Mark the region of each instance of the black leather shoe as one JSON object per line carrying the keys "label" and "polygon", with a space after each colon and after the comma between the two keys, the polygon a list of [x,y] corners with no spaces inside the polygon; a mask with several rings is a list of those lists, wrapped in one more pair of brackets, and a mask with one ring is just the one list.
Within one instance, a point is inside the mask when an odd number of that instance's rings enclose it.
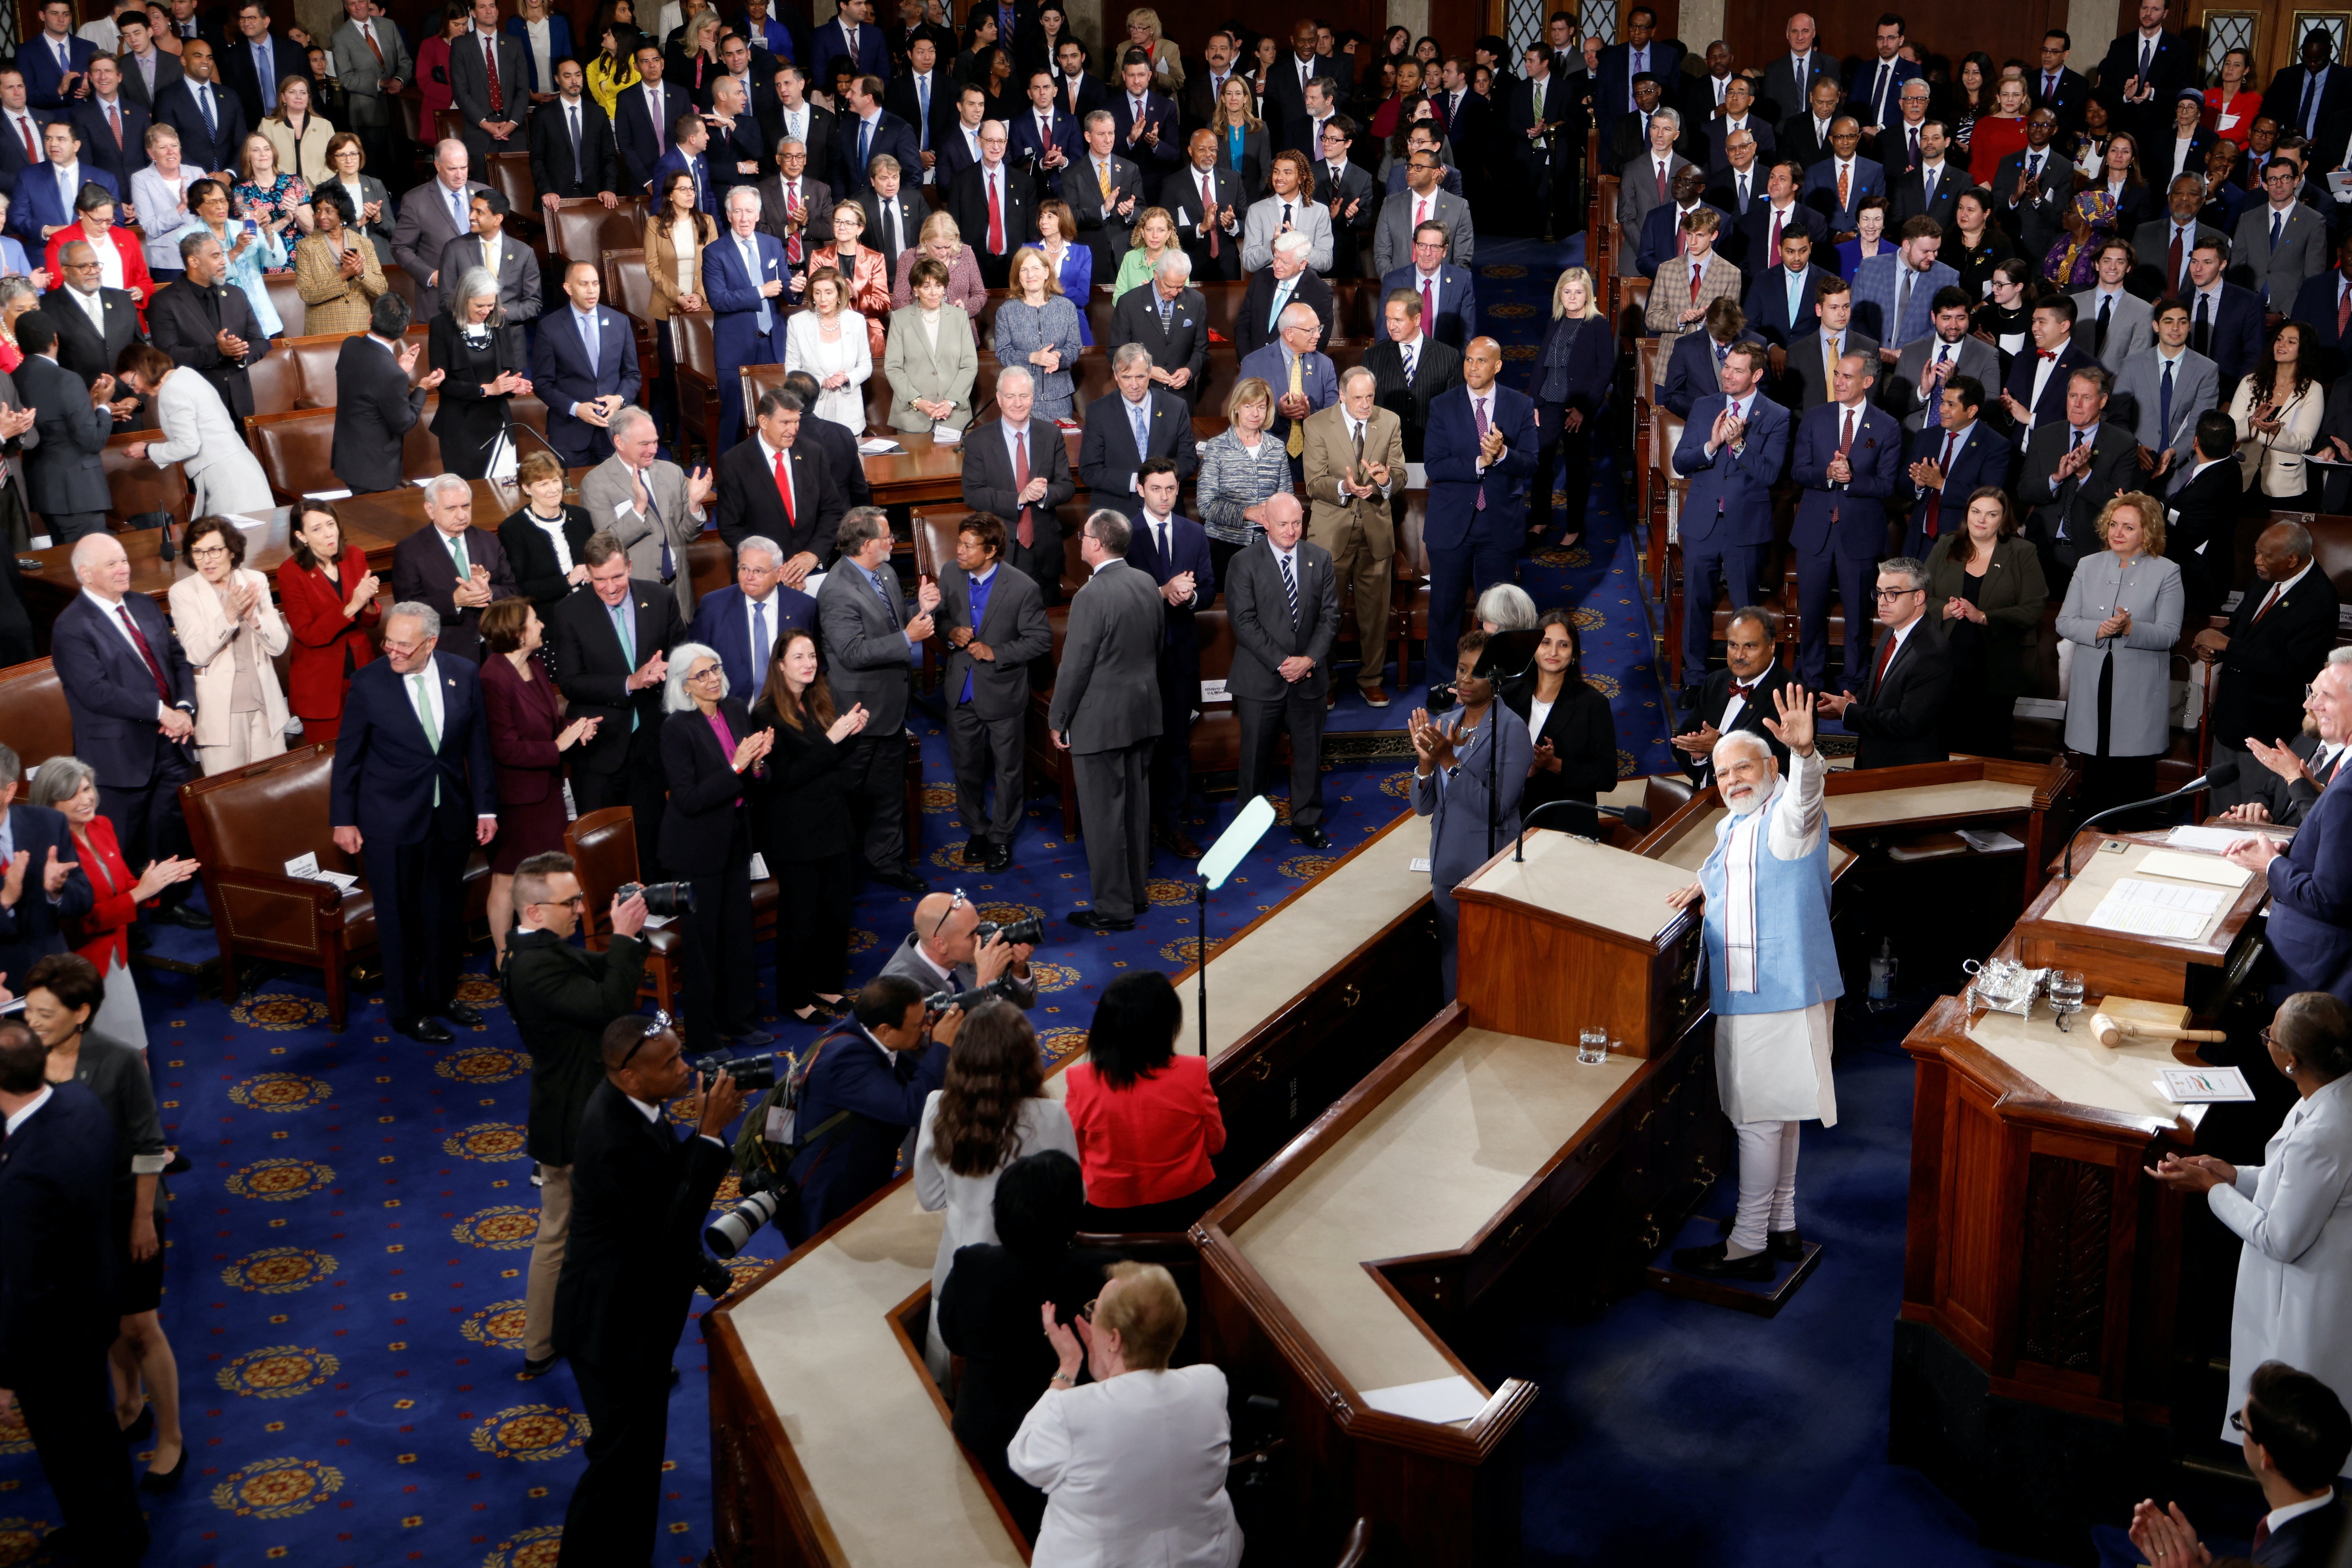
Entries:
{"label": "black leather shoe", "polygon": [[976,836],[968,839],[961,851],[961,858],[965,865],[984,865],[992,856],[993,849],[992,842],[987,837]]}
{"label": "black leather shoe", "polygon": [[868,876],[873,880],[908,893],[919,895],[929,891],[929,885],[923,879],[904,868],[885,869],[869,868]]}
{"label": "black leather shoe", "polygon": [[730,1048],[739,1049],[759,1049],[773,1045],[776,1037],[769,1032],[755,1027],[738,1035],[722,1037],[722,1044]]}
{"label": "black leather shoe", "polygon": [[[152,1468],[139,1481],[139,1489],[156,1494],[175,1490],[183,1480],[188,1467],[189,1451],[184,1446],[180,1458],[169,1471],[161,1471]],[[54,1535],[43,1542],[45,1546],[55,1541]]]}
{"label": "black leather shoe", "polygon": [[1013,858],[1010,843],[1001,843],[992,840],[983,869],[990,874],[1000,873],[1011,868]]}
{"label": "black leather shoe", "polygon": [[540,1360],[527,1359],[519,1376],[524,1380],[533,1380],[542,1376],[551,1369],[560,1358],[551,1353],[549,1357]]}
{"label": "black leather shoe", "polygon": [[1136,922],[1131,919],[1122,920],[1102,914],[1093,910],[1079,910],[1069,915],[1070,923],[1082,930],[1102,932],[1121,932],[1134,930]]}
{"label": "black leather shoe", "polygon": [[437,1011],[437,1016],[452,1024],[469,1028],[481,1026],[484,1021],[480,1014],[471,1006],[461,1003],[452,1002]]}
{"label": "black leather shoe", "polygon": [[436,1019],[427,1015],[415,1017],[393,1020],[393,1029],[421,1043],[431,1045],[445,1045],[454,1043],[455,1036]]}
{"label": "black leather shoe", "polygon": [[1294,830],[1297,840],[1307,848],[1318,851],[1328,847],[1329,839],[1319,826],[1299,826]]}
{"label": "black leather shoe", "polygon": [[1803,1258],[1803,1242],[1800,1232],[1792,1228],[1785,1231],[1768,1230],[1767,1255],[1775,1259],[1789,1262],[1801,1262]]}
{"label": "black leather shoe", "polygon": [[214,923],[209,916],[184,903],[162,907],[156,912],[160,917],[185,929],[209,931],[214,929]]}
{"label": "black leather shoe", "polygon": [[1181,858],[1188,859],[1198,859],[1203,851],[1179,827],[1154,827],[1151,836],[1152,842]]}
{"label": "black leather shoe", "polygon": [[1775,1263],[1769,1253],[1759,1253],[1734,1260],[1727,1257],[1727,1243],[1717,1243],[1708,1246],[1678,1249],[1673,1254],[1673,1264],[1677,1270],[1703,1278],[1763,1281],[1771,1279],[1777,1271]]}

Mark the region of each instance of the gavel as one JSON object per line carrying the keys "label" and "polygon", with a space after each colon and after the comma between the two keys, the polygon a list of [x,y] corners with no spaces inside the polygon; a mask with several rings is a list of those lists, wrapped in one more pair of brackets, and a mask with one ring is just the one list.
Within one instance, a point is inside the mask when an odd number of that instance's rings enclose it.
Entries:
{"label": "gavel", "polygon": [[2114,1049],[2130,1044],[2182,1041],[2207,1043],[2224,1042],[2227,1037],[2224,1031],[2159,1026],[2116,1019],[2104,1013],[2095,1013],[2090,1021],[2091,1031],[2096,1043],[2104,1047]]}

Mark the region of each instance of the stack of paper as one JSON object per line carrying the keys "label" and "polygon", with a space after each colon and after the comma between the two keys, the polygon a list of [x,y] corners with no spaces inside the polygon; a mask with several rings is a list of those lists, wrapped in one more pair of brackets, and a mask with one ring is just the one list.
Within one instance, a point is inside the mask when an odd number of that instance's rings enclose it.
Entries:
{"label": "stack of paper", "polygon": [[2188,941],[2199,940],[2230,900],[2230,894],[2221,889],[2187,886],[2127,878],[2119,880],[2093,911],[2086,924],[2095,927],[2146,936]]}
{"label": "stack of paper", "polygon": [[349,891],[357,886],[357,878],[348,874],[321,869],[314,852],[284,862],[287,876],[302,879],[321,881],[336,887],[339,891]]}

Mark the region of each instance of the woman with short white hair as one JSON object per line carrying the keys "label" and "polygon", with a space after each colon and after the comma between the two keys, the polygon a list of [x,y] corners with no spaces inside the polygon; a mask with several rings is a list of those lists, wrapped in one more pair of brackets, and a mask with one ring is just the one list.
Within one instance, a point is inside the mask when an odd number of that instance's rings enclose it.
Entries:
{"label": "woman with short white hair", "polygon": [[752,844],[751,804],[768,785],[765,760],[775,738],[772,730],[755,729],[743,700],[730,692],[719,655],[705,644],[687,642],[669,652],[661,749],[669,794],[657,847],[661,863],[693,886],[693,912],[682,923],[685,966],[685,1037],[688,1053],[703,1056],[719,1046],[755,1047],[772,1044],[772,1037],[755,1027],[753,949],[749,870]]}
{"label": "woman with short white hair", "polygon": [[193,216],[186,198],[190,188],[207,176],[205,171],[182,163],[182,143],[176,128],[157,122],[147,130],[142,142],[149,163],[131,175],[131,198],[146,238],[144,258],[152,275],[159,283],[182,275],[185,268],[175,239]]}

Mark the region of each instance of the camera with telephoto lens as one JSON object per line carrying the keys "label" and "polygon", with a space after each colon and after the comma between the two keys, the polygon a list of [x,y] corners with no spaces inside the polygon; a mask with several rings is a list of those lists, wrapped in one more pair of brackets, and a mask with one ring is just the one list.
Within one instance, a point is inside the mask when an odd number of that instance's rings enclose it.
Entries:
{"label": "camera with telephoto lens", "polygon": [[735,1258],[754,1234],[774,1217],[787,1194],[772,1187],[750,1194],[705,1229],[704,1240],[712,1252],[726,1259]]}
{"label": "camera with telephoto lens", "polygon": [[1002,976],[987,984],[960,992],[942,990],[931,994],[923,1000],[927,1012],[934,1016],[942,1015],[951,1009],[960,1009],[967,1015],[982,1003],[993,998],[1013,1000],[1013,991],[1010,976]]}
{"label": "camera with telephoto lens", "polygon": [[649,914],[657,917],[673,917],[692,912],[694,908],[693,891],[690,883],[674,881],[654,884],[625,883],[616,889],[616,898],[624,903],[635,895],[643,895]]}
{"label": "camera with telephoto lens", "polygon": [[777,1079],[777,1059],[772,1052],[735,1058],[710,1057],[690,1063],[691,1069],[709,1081],[721,1075],[731,1077],[746,1096],[772,1088]]}
{"label": "camera with telephoto lens", "polygon": [[1043,945],[1045,938],[1043,916],[1032,915],[1022,920],[1008,923],[982,921],[974,928],[975,945],[982,947],[1000,936],[1008,946],[1024,944],[1034,947]]}

